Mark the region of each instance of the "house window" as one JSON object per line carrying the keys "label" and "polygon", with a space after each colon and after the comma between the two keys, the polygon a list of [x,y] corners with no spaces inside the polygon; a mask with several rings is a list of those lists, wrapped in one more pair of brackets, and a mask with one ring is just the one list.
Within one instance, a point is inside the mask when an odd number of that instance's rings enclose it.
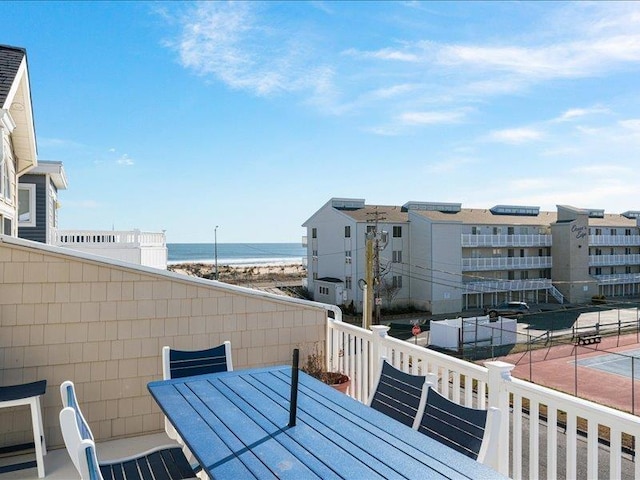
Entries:
{"label": "house window", "polygon": [[345,279],[345,288],[349,290],[352,289],[352,277],[350,276],[346,276]]}
{"label": "house window", "polygon": [[317,238],[317,228],[312,228],[312,238]]}
{"label": "house window", "polygon": [[529,278],[529,272],[525,270],[520,272],[520,278],[521,280],[525,280]]}
{"label": "house window", "polygon": [[3,230],[2,234],[3,233],[6,235],[12,235],[12,223],[11,219],[4,217],[0,215],[0,228],[1,226]]}
{"label": "house window", "polygon": [[324,286],[319,286],[319,293],[322,295],[329,295],[329,288]]}
{"label": "house window", "polygon": [[374,234],[376,230],[376,227],[373,225],[368,225],[366,229],[366,233],[368,234],[373,232]]}
{"label": "house window", "polygon": [[472,226],[471,228],[471,232],[473,235],[477,235],[480,234],[480,228],[476,226]]}
{"label": "house window", "polygon": [[350,226],[345,226],[345,238],[350,238],[351,236],[351,231]]}
{"label": "house window", "polygon": [[596,228],[595,231],[595,235],[602,235],[602,229],[600,228]]}
{"label": "house window", "polygon": [[402,236],[402,227],[400,226],[393,226],[393,233],[392,233],[394,238],[401,238]]}
{"label": "house window", "polygon": [[492,250],[492,256],[495,257],[501,257],[502,255],[502,250],[498,248]]}
{"label": "house window", "polygon": [[347,264],[351,264],[351,251],[349,250],[350,251],[345,251],[345,263]]}
{"label": "house window", "polygon": [[595,275],[600,275],[602,274],[602,270],[601,267],[596,267],[595,270]]}
{"label": "house window", "polygon": [[632,233],[631,229],[625,229],[625,235],[628,236],[632,235]]}
{"label": "house window", "polygon": [[515,272],[513,271],[508,271],[508,280],[515,280]]}
{"label": "house window", "polygon": [[501,227],[493,227],[493,235],[497,235],[501,234],[502,230]]}
{"label": "house window", "polygon": [[515,233],[515,228],[513,227],[508,227],[507,230],[507,234],[510,235],[514,235]]}
{"label": "house window", "polygon": [[402,250],[392,251],[392,262],[395,263],[402,263]]}
{"label": "house window", "polygon": [[392,287],[395,288],[402,288],[402,276],[393,276],[392,279]]}
{"label": "house window", "polygon": [[625,273],[627,274],[631,274],[632,272],[632,267],[628,266],[626,266],[625,269]]}
{"label": "house window", "polygon": [[316,250],[312,250],[312,257],[313,255],[314,259],[317,259],[318,255],[318,251]]}
{"label": "house window", "polygon": [[20,184],[18,188],[18,219],[20,227],[36,227],[36,222],[35,200],[36,192],[36,184]]}
{"label": "house window", "polygon": [[631,248],[629,247],[625,247],[625,253],[626,255],[630,255],[631,253]]}
{"label": "house window", "polygon": [[596,248],[595,253],[595,255],[602,255],[602,249],[598,248]]}
{"label": "house window", "polygon": [[611,235],[613,236],[617,235],[617,229],[613,228],[612,230],[611,228]]}

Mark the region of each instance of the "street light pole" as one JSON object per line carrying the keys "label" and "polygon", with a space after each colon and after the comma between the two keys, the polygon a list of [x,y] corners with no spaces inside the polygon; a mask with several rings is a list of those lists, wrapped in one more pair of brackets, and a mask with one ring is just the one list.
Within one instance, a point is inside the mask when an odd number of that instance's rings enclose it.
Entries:
{"label": "street light pole", "polygon": [[215,268],[215,279],[217,280],[219,279],[218,270],[217,248],[217,233],[218,225],[216,225],[214,231],[214,248]]}

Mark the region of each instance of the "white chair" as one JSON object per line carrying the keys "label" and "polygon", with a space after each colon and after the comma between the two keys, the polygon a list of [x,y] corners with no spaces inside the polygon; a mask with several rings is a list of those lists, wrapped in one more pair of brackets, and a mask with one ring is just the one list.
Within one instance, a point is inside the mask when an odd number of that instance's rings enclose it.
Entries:
{"label": "white chair", "polygon": [[[35,450],[36,462],[24,462],[0,467],[0,473],[29,468],[37,465],[38,477],[41,478],[45,477],[44,457],[47,453],[46,443],[44,435],[41,409],[40,398],[46,391],[46,379],[34,382],[25,384],[6,386],[0,387],[0,408],[11,407],[26,405],[30,406],[33,433],[34,439],[33,446]],[[17,451],[28,448],[32,444],[27,444],[12,448],[8,448],[8,450]]]}
{"label": "white chair", "polygon": [[[162,350],[163,380],[176,378],[228,371],[232,371],[233,367],[230,341],[225,341],[223,344],[209,349],[190,351],[172,349],[168,346],[164,346]],[[165,431],[169,437],[183,443],[175,429],[165,416]]]}
{"label": "white chair", "polygon": [[61,428],[65,445],[73,463],[83,480],[97,480],[136,479],[151,480],[159,478],[170,480],[179,480],[196,478],[196,474],[178,445],[162,446],[133,456],[107,462],[99,462],[96,454],[94,437],[78,405],[74,384],[70,381],[65,381],[60,388],[63,406],[59,416]]}
{"label": "white chair", "polygon": [[449,400],[437,392],[435,388],[428,388],[426,401],[414,424],[415,429],[464,454],[484,464],[495,467],[494,462],[497,456],[498,438],[500,423],[500,411],[493,406],[487,410],[465,407]]}
{"label": "white chair", "polygon": [[414,375],[403,372],[390,364],[383,358],[380,363],[379,375],[376,387],[369,398],[368,405],[381,412],[408,426],[413,426],[414,422],[419,411],[428,387],[425,376]]}

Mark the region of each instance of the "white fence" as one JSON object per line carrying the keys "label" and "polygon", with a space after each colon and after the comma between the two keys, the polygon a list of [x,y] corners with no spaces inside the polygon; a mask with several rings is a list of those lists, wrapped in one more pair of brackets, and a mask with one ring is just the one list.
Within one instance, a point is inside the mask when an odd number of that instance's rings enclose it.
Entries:
{"label": "white fence", "polygon": [[163,269],[167,268],[167,250],[164,232],[141,232],[140,230],[124,231],[59,230],[55,232],[54,244],[60,246],[121,261]]}
{"label": "white fence", "polygon": [[[515,478],[540,478],[540,450],[546,448],[546,478],[557,478],[561,476],[571,479],[578,478],[578,438],[586,438],[587,459],[586,479],[599,477],[598,459],[604,455],[608,458],[609,478],[622,479],[623,435],[625,448],[635,445],[640,436],[640,418],[626,413],[511,377],[510,371],[515,366],[502,362],[486,362],[484,367],[464,361],[387,336],[388,326],[372,326],[372,331],[330,319],[327,326],[327,368],[347,373],[351,379],[349,394],[360,401],[366,402],[374,385],[380,358],[384,356],[391,364],[405,372],[416,374],[436,373],[438,377],[438,390],[453,401],[477,408],[498,407],[502,413],[499,453],[494,466],[498,471]],[[547,425],[564,426],[564,433],[558,436],[558,428],[545,428],[546,435],[543,439],[540,434],[540,425],[545,418]],[[640,478],[640,462],[634,462],[633,478]],[[609,448],[601,448],[598,438],[603,436],[608,437]],[[563,469],[558,468],[558,459],[565,457],[567,462]],[[528,473],[523,472],[524,463],[529,465]],[[523,422],[528,424],[528,430],[523,430]],[[523,449],[528,444],[528,453]]]}

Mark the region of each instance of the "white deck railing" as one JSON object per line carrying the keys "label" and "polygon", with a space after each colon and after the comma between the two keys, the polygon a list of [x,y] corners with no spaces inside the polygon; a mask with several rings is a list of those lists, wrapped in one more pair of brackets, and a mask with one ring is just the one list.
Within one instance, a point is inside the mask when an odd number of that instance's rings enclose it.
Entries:
{"label": "white deck railing", "polygon": [[[351,377],[350,395],[363,402],[367,401],[373,388],[381,357],[385,357],[394,366],[406,372],[415,374],[438,373],[438,391],[456,402],[477,408],[498,407],[502,413],[499,454],[493,466],[502,473],[517,479],[525,477],[537,479],[540,475],[540,449],[546,446],[546,478],[559,478],[557,459],[566,457],[565,478],[577,478],[578,429],[583,438],[586,423],[587,453],[587,478],[598,478],[598,453],[608,455],[610,478],[621,478],[621,463],[623,455],[622,434],[629,436],[632,446],[640,436],[640,418],[632,415],[525,381],[511,377],[510,371],[514,366],[504,362],[486,362],[484,367],[464,361],[387,336],[387,326],[373,326],[371,331],[336,320],[329,319],[327,327],[327,367],[347,374]],[[548,425],[557,425],[559,420],[567,427],[560,441],[557,428],[546,428],[546,441],[540,441],[540,421],[528,421],[542,416]],[[599,449],[599,432],[609,429],[610,446],[606,449]],[[528,456],[529,474],[523,474],[523,461]],[[528,424],[528,438],[524,438],[522,426],[524,419]],[[635,478],[640,479],[640,462],[635,462]],[[528,453],[523,452],[523,444],[529,444]]]}
{"label": "white deck railing", "polygon": [[494,257],[462,258],[462,271],[484,271],[488,270],[533,269],[551,268],[552,264],[552,257],[546,256],[537,256],[533,257]]}
{"label": "white deck railing", "polygon": [[103,231],[81,230],[59,230],[54,233],[54,245],[131,263],[163,269],[167,269],[167,255],[166,238],[164,232],[142,232],[138,229],[130,231]]}
{"label": "white deck railing", "polygon": [[477,234],[462,234],[461,239],[462,247],[527,247],[552,246],[552,236],[543,234],[501,234],[497,235]]}

